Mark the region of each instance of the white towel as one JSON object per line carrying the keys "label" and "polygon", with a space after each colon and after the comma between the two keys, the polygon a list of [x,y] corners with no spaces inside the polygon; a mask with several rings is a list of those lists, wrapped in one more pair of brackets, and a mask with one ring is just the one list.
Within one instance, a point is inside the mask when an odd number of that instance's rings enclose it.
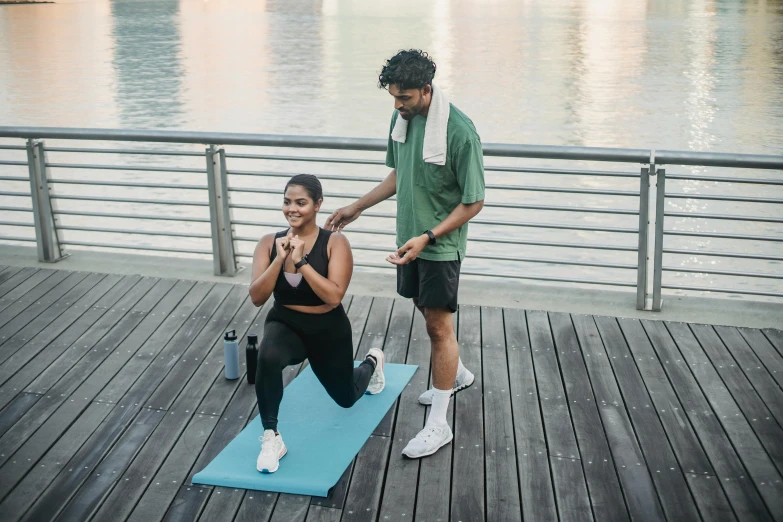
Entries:
{"label": "white towel", "polygon": [[[432,85],[432,98],[426,119],[423,149],[423,160],[428,163],[444,166],[446,162],[447,129],[450,111],[450,104],[444,92]],[[391,134],[392,139],[400,143],[405,143],[407,135],[408,121],[398,116]]]}

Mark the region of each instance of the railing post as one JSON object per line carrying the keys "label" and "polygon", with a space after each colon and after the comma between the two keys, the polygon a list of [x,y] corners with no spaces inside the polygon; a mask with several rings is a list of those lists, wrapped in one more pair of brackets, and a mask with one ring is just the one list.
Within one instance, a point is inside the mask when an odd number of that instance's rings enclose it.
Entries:
{"label": "railing post", "polygon": [[53,214],[47,176],[47,164],[45,146],[44,142],[28,139],[27,146],[28,168],[29,172],[38,257],[40,262],[56,262],[66,257],[62,252],[58,238]]}
{"label": "railing post", "polygon": [[665,169],[661,169],[657,170],[656,197],[655,230],[654,255],[653,297],[652,306],[652,311],[660,311],[662,306],[662,298],[661,294],[662,282],[662,258],[664,227],[665,205]]}
{"label": "railing post", "polygon": [[640,185],[638,261],[637,276],[637,309],[649,311],[660,311],[662,302],[661,297],[663,220],[665,191],[664,178],[664,169],[656,170],[654,149],[651,153],[649,167],[641,168]]}
{"label": "railing post", "polygon": [[209,145],[206,151],[210,216],[212,236],[214,271],[215,275],[234,276],[237,272],[237,268],[234,251],[230,209],[229,207],[225,153],[223,148],[218,149],[213,145]]}

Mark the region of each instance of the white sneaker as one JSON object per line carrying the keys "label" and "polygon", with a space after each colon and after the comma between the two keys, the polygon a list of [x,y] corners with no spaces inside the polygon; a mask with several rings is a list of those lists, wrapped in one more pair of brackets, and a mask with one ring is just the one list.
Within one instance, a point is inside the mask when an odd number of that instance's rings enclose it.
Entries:
{"label": "white sneaker", "polygon": [[[458,375],[455,381],[455,383],[452,389],[452,396],[458,392],[471,386],[475,380],[475,376],[468,370],[466,368],[462,375]],[[431,405],[434,393],[432,387],[419,396],[418,402],[424,405]]]}
{"label": "white sneaker", "polygon": [[376,361],[376,366],[365,393],[373,395],[381,392],[385,387],[384,364],[385,357],[383,352],[378,348],[371,348],[366,356],[373,356]]}
{"label": "white sneaker", "polygon": [[258,437],[262,444],[261,450],[257,460],[257,471],[264,473],[273,473],[277,471],[279,466],[279,460],[287,453],[287,449],[280,435],[275,433],[272,429],[264,431],[263,437]]}
{"label": "white sneaker", "polygon": [[442,426],[427,426],[417,434],[415,438],[411,440],[403,450],[402,454],[410,458],[420,458],[434,454],[438,449],[452,441],[453,435],[450,428],[447,424]]}

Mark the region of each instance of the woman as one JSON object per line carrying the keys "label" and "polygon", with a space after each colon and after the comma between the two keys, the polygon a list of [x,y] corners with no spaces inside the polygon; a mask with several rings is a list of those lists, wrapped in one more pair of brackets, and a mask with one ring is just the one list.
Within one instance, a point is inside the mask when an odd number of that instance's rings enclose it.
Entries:
{"label": "woman", "polygon": [[354,369],[351,324],[341,304],[352,274],[353,262],[350,245],[344,235],[322,229],[315,222],[323,198],[322,186],[315,176],[302,174],[290,179],[285,188],[282,211],[290,226],[287,230],[264,236],[255,248],[250,296],[255,306],[262,306],[274,293],[275,302],[266,319],[263,338],[261,342],[255,383],[259,410],[264,430],[257,468],[260,472],[273,473],[278,469],[279,460],[288,452],[277,428],[278,413],[283,394],[282,371],[286,366],[296,364],[308,359],[314,373],[335,402],[345,408],[351,407],[364,393],[377,394],[385,387],[383,352],[377,348],[370,349],[363,362]]}

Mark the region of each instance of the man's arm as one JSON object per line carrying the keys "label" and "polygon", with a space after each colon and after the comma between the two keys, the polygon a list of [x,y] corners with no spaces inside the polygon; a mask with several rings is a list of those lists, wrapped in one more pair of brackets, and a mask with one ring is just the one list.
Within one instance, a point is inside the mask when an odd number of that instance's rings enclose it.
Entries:
{"label": "man's arm", "polygon": [[[483,207],[484,201],[480,200],[469,204],[460,203],[443,221],[431,230],[437,239],[457,229],[469,221],[479,213]],[[429,237],[426,233],[411,239],[398,249],[396,253],[388,257],[387,261],[399,265],[404,265],[416,259],[421,251],[429,244]]]}
{"label": "man's arm", "polygon": [[324,226],[325,229],[339,232],[348,224],[356,220],[361,214],[365,210],[391,197],[396,194],[396,169],[392,169],[385,179],[381,183],[360,199],[349,205],[336,210],[327,220]]}

